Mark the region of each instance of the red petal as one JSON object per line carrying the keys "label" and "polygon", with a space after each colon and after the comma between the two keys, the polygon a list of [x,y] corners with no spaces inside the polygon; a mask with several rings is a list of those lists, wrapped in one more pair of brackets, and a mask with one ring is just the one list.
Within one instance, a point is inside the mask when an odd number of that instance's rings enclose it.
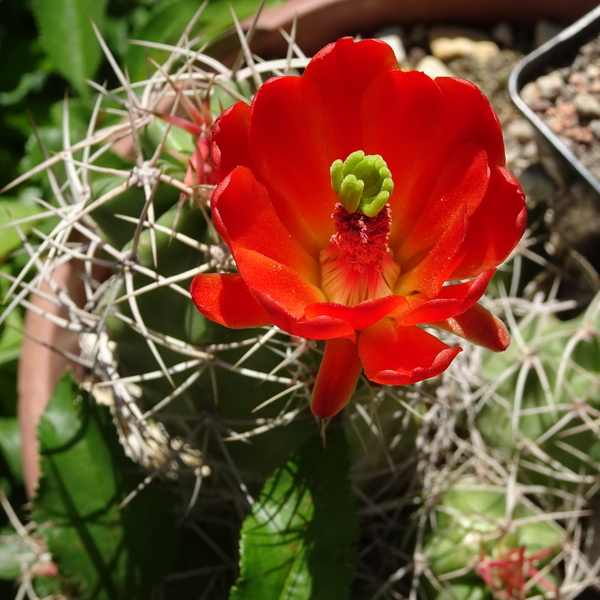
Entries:
{"label": "red petal", "polygon": [[[471,142],[460,147],[453,153],[437,175],[437,180],[429,199],[416,225],[400,249],[394,251],[398,261],[405,261],[420,251],[432,246],[443,233],[461,205],[465,205],[467,218],[473,214],[485,196],[490,176],[490,170],[485,152]],[[403,258],[398,260],[398,252]]]}
{"label": "red petal", "polygon": [[359,353],[367,378],[374,382],[389,385],[404,385],[414,383],[437,375],[443,372],[462,349],[458,347],[453,348],[416,326],[408,327],[398,327],[394,318],[388,317],[361,332],[358,342]]}
{"label": "red petal", "polygon": [[269,315],[273,323],[290,334],[312,339],[328,339],[336,337],[347,337],[354,340],[355,330],[345,321],[327,316],[322,316],[306,319],[305,314],[305,307],[316,302],[322,302],[326,299],[320,290],[308,282],[296,271],[252,250],[240,249],[235,256],[239,271],[255,297]]}
{"label": "red petal", "polygon": [[271,259],[296,271],[311,284],[316,285],[320,282],[320,267],[318,261],[308,254],[284,227],[274,209],[267,191],[254,177],[252,172],[245,167],[237,167],[222,183],[213,194],[212,199],[213,220],[217,229],[229,246],[236,260],[239,249],[253,250]]}
{"label": "red petal", "polygon": [[439,114],[443,109],[441,92],[432,80],[423,73],[416,71],[407,72],[395,70],[383,74],[376,78],[366,91],[362,105],[361,122],[369,125],[364,130],[364,151],[368,154],[380,154],[387,163],[394,181],[394,191],[390,200],[392,211],[392,229],[390,239],[392,247],[398,246],[394,239],[406,239],[426,204],[435,180],[433,176],[443,161],[436,156],[440,138],[445,133],[439,122]]}
{"label": "red petal", "polygon": [[393,225],[390,238],[392,247],[398,247],[398,241],[407,238],[430,197],[437,174],[457,148],[469,143],[476,145],[486,153],[491,164],[504,164],[504,150],[501,127],[485,96],[472,83],[452,78],[437,78],[435,82],[420,72],[391,71],[376,78],[366,92],[362,107],[362,122],[370,124],[364,131],[365,143],[364,151],[370,154],[381,154],[386,161],[394,179],[394,192],[391,199]]}
{"label": "red petal", "polygon": [[491,269],[472,281],[442,287],[437,297],[420,304],[415,296],[407,298],[410,305],[413,301],[417,307],[406,315],[401,321],[403,326],[432,323],[450,318],[463,313],[473,306],[481,298],[496,270]]}
{"label": "red petal", "polygon": [[362,370],[362,366],[355,342],[346,339],[338,338],[326,341],[324,354],[314,388],[311,403],[311,411],[317,416],[323,418],[330,418],[339,412],[348,402],[355,389]]}
{"label": "red petal", "polygon": [[420,292],[431,298],[438,296],[443,284],[449,279],[450,275],[456,268],[464,255],[463,243],[465,239],[467,228],[467,223],[465,206],[463,205],[456,210],[452,220],[447,226],[431,249],[424,251],[411,260],[417,264],[400,264],[403,271],[394,289],[395,293],[407,296]]}
{"label": "red petal", "polygon": [[252,162],[248,145],[248,128],[250,113],[250,106],[243,102],[238,102],[224,111],[214,124],[212,130],[213,145],[211,151],[211,157],[217,181],[221,181],[235,168],[241,165],[251,168]]}
{"label": "red petal", "polygon": [[249,291],[247,286],[238,274],[200,274],[193,278],[190,290],[194,304],[203,315],[216,322],[227,327],[237,329],[263,326],[272,324],[272,320],[258,303]]}
{"label": "red petal", "polygon": [[331,187],[330,168],[334,158],[329,154],[330,132],[319,91],[311,81],[303,77],[281,77],[269,80],[259,89],[253,101],[249,136],[250,150],[255,166],[253,170],[257,179],[267,187],[278,214],[287,228],[300,243],[315,254],[328,244],[330,236],[334,233],[334,223],[332,217],[337,197]]}
{"label": "red petal", "polygon": [[460,264],[452,274],[450,279],[461,279],[473,277],[501,263],[509,255],[523,235],[526,225],[527,216],[524,195],[516,178],[503,167],[495,167],[492,172],[489,186],[486,195],[478,208],[469,220],[465,249],[466,253]]}
{"label": "red petal", "polygon": [[398,312],[401,306],[403,309],[407,304],[407,298],[397,295],[372,300],[368,300],[352,307],[330,302],[313,304],[306,307],[306,317],[313,318],[323,314],[335,318],[342,319],[350,324],[353,329],[358,330],[364,329],[375,323],[388,314]]}
{"label": "red petal", "polygon": [[363,127],[372,127],[369,121],[361,122],[361,102],[366,89],[379,74],[398,69],[397,59],[389,46],[379,40],[369,39],[356,42],[352,37],[345,37],[327,46],[317,53],[306,68],[303,77],[311,80],[318,88],[325,107],[329,149],[332,163],[337,158],[344,160],[350,153],[363,148]]}
{"label": "red petal", "polygon": [[510,345],[510,336],[503,322],[479,304],[475,305],[463,313],[445,321],[431,324],[435,327],[449,331],[466,339],[472,342],[497,352],[505,350]]}
{"label": "red petal", "polygon": [[435,80],[443,95],[444,113],[442,120],[444,130],[441,137],[442,145],[450,149],[455,148],[467,142],[472,142],[485,150],[491,164],[504,166],[505,160],[504,145],[501,126],[497,116],[486,97],[476,85],[466,80],[448,77],[440,77]]}
{"label": "red petal", "polygon": [[255,297],[269,315],[272,322],[290,334],[315,339],[327,339],[335,337],[355,337],[354,329],[345,321],[327,316],[306,319],[305,306],[327,301],[317,284],[321,281],[319,263],[303,249],[284,227],[275,212],[265,188],[255,180],[251,171],[244,167],[238,167],[226,178],[212,196],[213,222],[231,249],[241,276]]}

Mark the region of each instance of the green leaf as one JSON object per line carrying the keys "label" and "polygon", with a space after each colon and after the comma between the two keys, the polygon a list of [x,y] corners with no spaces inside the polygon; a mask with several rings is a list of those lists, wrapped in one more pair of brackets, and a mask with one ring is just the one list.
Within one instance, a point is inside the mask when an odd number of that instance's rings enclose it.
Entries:
{"label": "green leaf", "polygon": [[106,0],[32,0],[33,11],[47,51],[57,70],[85,97],[90,91],[85,82],[85,78],[93,78],[101,58],[101,50],[91,25],[91,20],[102,30],[106,4]]}
{"label": "green leaf", "polygon": [[[169,44],[176,43],[181,34],[200,6],[199,0],[164,0],[156,5],[145,22],[133,31],[132,38],[138,40],[147,40]],[[213,41],[228,29],[234,25],[230,7],[233,6],[237,17],[241,20],[254,14],[260,4],[260,0],[237,0],[233,2],[226,0],[211,0],[205,8],[191,35],[201,35],[204,41]],[[143,77],[147,68],[145,59],[148,55],[162,65],[168,53],[132,44],[128,49],[127,60],[128,67],[134,78]],[[283,0],[266,0],[265,7],[282,4]]]}
{"label": "green leaf", "polygon": [[19,233],[19,228],[22,234],[26,235],[31,228],[36,224],[36,220],[32,220],[18,225],[18,229],[13,223],[21,219],[34,216],[43,210],[40,206],[32,202],[25,200],[2,198],[0,201],[0,258],[4,257],[13,250],[22,246],[22,242]]}
{"label": "green leaf", "polygon": [[18,482],[22,483],[23,479],[21,452],[21,440],[18,419],[15,417],[0,417],[0,450],[9,467],[12,474]]}
{"label": "green leaf", "polygon": [[356,558],[355,544],[359,533],[358,519],[348,477],[349,461],[346,441],[341,430],[328,433],[325,449],[321,439],[316,436],[307,441],[285,467],[278,469],[265,485],[260,498],[243,524],[240,543],[241,569],[240,577],[231,592],[230,600],[346,600]]}
{"label": "green leaf", "polygon": [[[70,140],[74,142],[85,138],[91,114],[90,108],[81,99],[69,98],[66,107],[64,100],[54,103],[44,115],[45,124],[38,127],[36,133],[29,136],[25,148],[25,154],[20,162],[20,172],[26,172],[41,164],[50,155],[63,150],[65,146],[64,135],[64,129],[65,115],[68,114],[68,127]],[[49,174],[47,169],[43,169],[31,178],[29,183],[38,187],[33,197],[54,198],[55,194],[49,182]],[[60,163],[53,166],[53,173],[61,183],[68,179],[64,164]],[[73,153],[74,160],[81,160],[82,151]],[[69,191],[65,190],[65,194],[69,198]]]}
{"label": "green leaf", "polygon": [[69,372],[59,382],[38,428],[40,444],[42,476],[34,506],[33,518],[39,525],[39,533],[46,541],[66,586],[77,592],[76,597],[109,600],[148,598],[153,585],[169,565],[172,553],[174,528],[171,496],[159,487],[146,488],[122,510],[118,505],[140,481],[141,477],[135,464],[126,457],[118,441],[109,410],[93,403],[88,394],[79,388]]}

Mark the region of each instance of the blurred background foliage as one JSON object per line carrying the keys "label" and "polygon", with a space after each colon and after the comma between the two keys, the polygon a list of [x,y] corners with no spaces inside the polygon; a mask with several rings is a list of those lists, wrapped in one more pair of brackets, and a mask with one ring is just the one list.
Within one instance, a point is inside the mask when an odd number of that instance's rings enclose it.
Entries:
{"label": "blurred background foliage", "polygon": [[[86,78],[112,86],[117,84],[114,74],[103,54],[91,25],[93,19],[119,64],[127,70],[132,80],[140,80],[151,67],[145,58],[161,59],[160,51],[149,52],[145,47],[129,44],[127,40],[141,40],[169,44],[175,43],[200,6],[200,0],[0,0],[0,50],[3,64],[0,82],[0,128],[3,134],[0,140],[0,189],[19,175],[22,156],[34,145],[32,121],[38,128],[61,125],[54,122],[52,106],[63,99],[67,90],[70,97],[79,97],[89,109],[94,91],[86,82]],[[192,36],[211,43],[232,26],[231,4],[240,20],[252,15],[260,4],[259,0],[210,0],[192,32]],[[266,0],[265,6],[281,4],[284,0]]]}

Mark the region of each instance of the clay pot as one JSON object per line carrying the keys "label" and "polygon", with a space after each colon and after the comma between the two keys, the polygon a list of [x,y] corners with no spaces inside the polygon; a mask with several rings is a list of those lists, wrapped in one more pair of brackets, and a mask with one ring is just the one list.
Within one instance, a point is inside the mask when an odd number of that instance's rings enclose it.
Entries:
{"label": "clay pot", "polygon": [[[287,44],[279,29],[291,30],[294,18],[297,22],[296,42],[307,56],[311,56],[326,44],[345,35],[368,35],[387,24],[398,24],[409,26],[418,23],[450,22],[473,25],[487,25],[503,21],[508,21],[515,24],[532,25],[542,18],[565,23],[573,22],[597,6],[597,0],[573,0],[569,3],[562,0],[505,0],[498,2],[475,0],[418,0],[289,0],[283,5],[264,10],[258,22],[252,45],[253,50],[261,57],[285,56]],[[236,43],[237,34],[233,32],[224,43]]]}

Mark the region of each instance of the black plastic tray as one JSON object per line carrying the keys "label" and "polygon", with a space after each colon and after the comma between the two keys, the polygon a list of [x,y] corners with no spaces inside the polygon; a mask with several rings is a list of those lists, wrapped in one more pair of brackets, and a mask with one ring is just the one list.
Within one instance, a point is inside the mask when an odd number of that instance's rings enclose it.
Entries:
{"label": "black plastic tray", "polygon": [[542,162],[552,174],[559,178],[560,185],[567,186],[576,179],[581,179],[600,200],[600,183],[580,162],[566,146],[532,110],[528,107],[520,96],[520,92],[524,85],[553,70],[572,64],[581,46],[600,34],[600,5],[520,61],[511,73],[508,84],[511,98],[524,115],[534,126],[537,131],[537,140]]}

